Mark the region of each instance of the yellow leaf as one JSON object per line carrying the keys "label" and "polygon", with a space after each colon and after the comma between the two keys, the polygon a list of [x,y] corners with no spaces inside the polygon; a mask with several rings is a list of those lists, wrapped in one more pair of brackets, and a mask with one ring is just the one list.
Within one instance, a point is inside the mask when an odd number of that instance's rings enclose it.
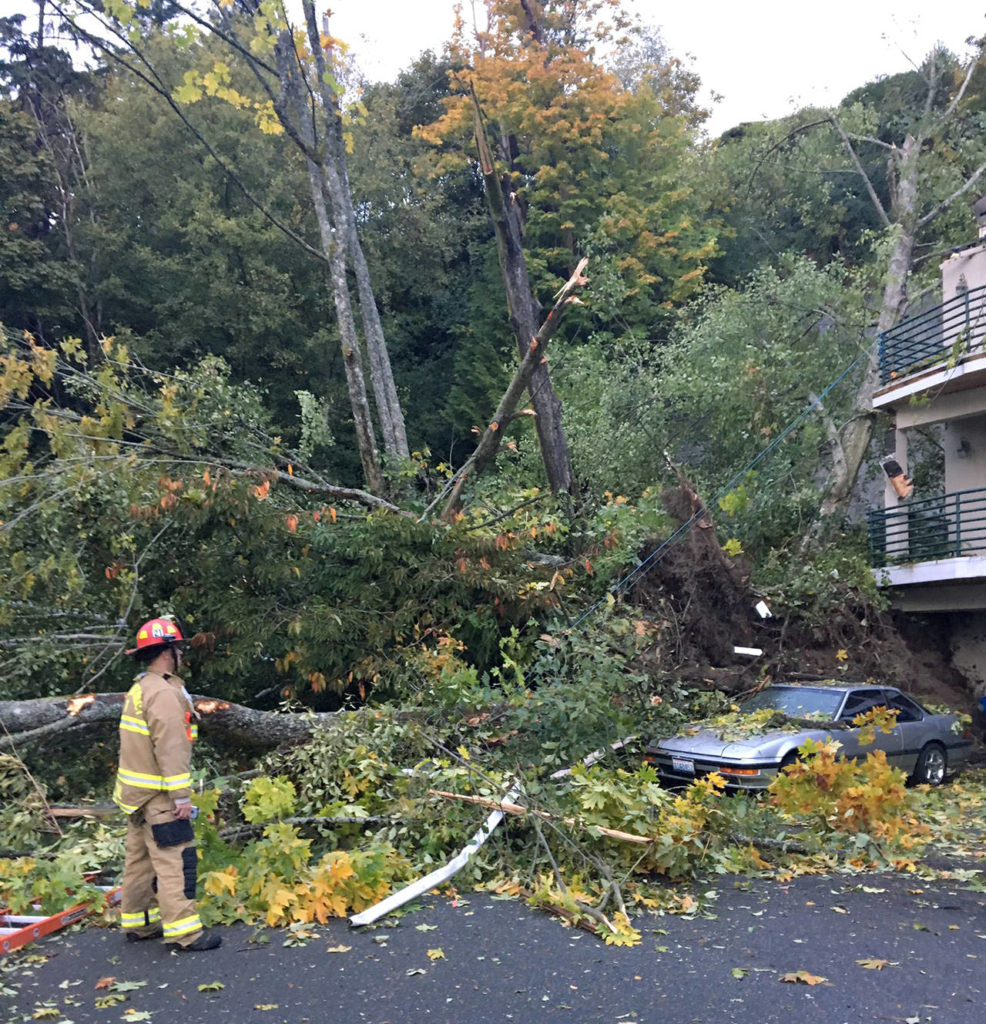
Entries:
{"label": "yellow leaf", "polygon": [[813,986],[826,983],[827,979],[821,976],[813,975],[806,971],[798,971],[796,972],[789,972],[782,975],[778,978],[781,982],[792,983],[799,983]]}
{"label": "yellow leaf", "polygon": [[280,887],[275,890],[268,903],[268,910],[266,915],[266,919],[269,926],[273,927],[280,921],[286,908],[292,903],[294,896],[292,891],[284,887]]}
{"label": "yellow leaf", "polygon": [[326,950],[327,953],[343,953],[348,952],[353,948],[347,945],[337,945],[339,946],[329,947]]}
{"label": "yellow leaf", "polygon": [[427,950],[427,955],[430,960],[435,961],[439,959],[445,959],[446,957],[442,948],[436,948]]}
{"label": "yellow leaf", "polygon": [[843,662],[849,659],[848,653],[846,649],[839,649],[835,656],[838,661]]}
{"label": "yellow leaf", "polygon": [[238,868],[234,865],[223,871],[210,872],[205,881],[205,892],[211,895],[219,895],[226,891],[231,895],[235,895],[238,881]]}
{"label": "yellow leaf", "polygon": [[891,966],[891,962],[885,959],[875,958],[863,958],[855,960],[856,964],[868,970],[881,970],[887,966]]}

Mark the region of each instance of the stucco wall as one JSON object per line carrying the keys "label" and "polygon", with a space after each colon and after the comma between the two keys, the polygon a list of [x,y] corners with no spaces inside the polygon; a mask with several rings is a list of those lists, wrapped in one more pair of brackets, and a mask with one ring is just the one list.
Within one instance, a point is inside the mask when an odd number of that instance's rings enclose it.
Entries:
{"label": "stucco wall", "polygon": [[944,424],[943,439],[945,470],[945,493],[952,493],[986,487],[986,415],[953,420]]}

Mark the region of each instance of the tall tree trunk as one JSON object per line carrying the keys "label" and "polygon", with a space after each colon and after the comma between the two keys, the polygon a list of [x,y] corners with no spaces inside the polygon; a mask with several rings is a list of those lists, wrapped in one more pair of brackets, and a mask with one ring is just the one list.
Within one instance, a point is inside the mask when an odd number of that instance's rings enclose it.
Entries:
{"label": "tall tree trunk", "polygon": [[283,97],[295,116],[302,141],[307,148],[305,156],[313,205],[319,229],[322,250],[329,262],[330,278],[341,341],[342,354],[359,453],[367,489],[374,493],[381,493],[383,482],[362,366],[359,342],[348,289],[345,245],[330,220],[325,201],[322,171],[310,154],[316,151],[314,127],[305,106],[305,88],[297,62],[291,32],[280,33],[277,44],[277,59]]}
{"label": "tall tree trunk", "polygon": [[358,234],[345,154],[345,146],[337,98],[331,87],[317,23],[313,0],[303,0],[302,4],[309,41],[320,86],[321,110],[324,118],[325,158],[322,168],[324,183],[332,205],[334,223],[341,231],[356,280],[360,313],[371,371],[371,378],[385,451],[407,459],[409,451],[404,420],[391,367],[383,329],[373,290],[368,267]]}
{"label": "tall tree trunk", "polygon": [[[521,361],[525,359],[539,330],[541,308],[530,286],[522,245],[522,228],[521,215],[507,183],[499,180],[482,121],[478,100],[473,92],[476,139],[489,209],[495,230],[500,264],[506,293],[510,319]],[[572,493],[576,487],[562,421],[562,403],[553,390],[547,361],[542,357],[532,371],[529,387],[543,462],[552,493]]]}
{"label": "tall tree trunk", "polygon": [[[900,148],[893,148],[888,163],[888,177],[891,207],[888,215],[856,152],[851,138],[834,114],[827,119],[837,131],[884,226],[894,232],[877,329],[878,335],[892,328],[904,314],[906,305],[906,282],[911,270],[918,234],[975,185],[986,173],[986,160],[968,175],[963,184],[925,213],[919,214],[919,165],[922,147],[933,143],[956,112],[986,49],[986,41],[980,41],[978,52],[967,64],[964,77],[944,110],[936,110],[935,99],[942,84],[951,81],[951,76],[944,73],[948,65],[940,60],[941,52],[935,49],[921,72],[928,86],[922,116],[913,134],[908,134]],[[810,549],[823,533],[845,514],[872,436],[875,419],[872,400],[879,385],[878,351],[874,348],[869,357],[864,377],[856,394],[851,419],[840,431],[829,429],[835,451],[818,517],[802,542],[802,550]]]}
{"label": "tall tree trunk", "polygon": [[[872,437],[876,416],[873,410],[873,395],[880,384],[880,353],[874,345],[866,362],[866,370],[856,392],[851,419],[838,434],[839,458],[833,460],[832,467],[819,510],[818,529],[823,531],[846,510]],[[906,283],[913,255],[916,226],[917,176],[919,145],[913,135],[907,135],[896,162],[897,186],[893,200],[895,238],[884,284],[884,295],[876,325],[877,335],[890,330],[899,320],[907,303]]]}
{"label": "tall tree trunk", "polygon": [[[856,394],[850,419],[831,439],[836,450],[816,521],[804,540],[803,547],[811,546],[833,526],[846,511],[861,467],[869,447],[876,418],[872,403],[873,396],[879,385],[879,350],[875,345],[869,355],[864,375]],[[914,136],[908,135],[894,159],[896,167],[891,169],[891,180],[896,175],[897,185],[892,196],[893,230],[895,235],[887,270],[877,328],[877,334],[885,332],[898,322],[906,308],[906,281],[910,272],[917,231],[917,193],[920,144]]]}

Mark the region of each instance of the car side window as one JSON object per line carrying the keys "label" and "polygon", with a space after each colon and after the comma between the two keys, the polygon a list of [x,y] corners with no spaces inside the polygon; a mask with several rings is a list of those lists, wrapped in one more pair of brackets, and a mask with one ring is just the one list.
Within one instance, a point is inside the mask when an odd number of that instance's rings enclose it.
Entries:
{"label": "car side window", "polygon": [[890,696],[886,703],[888,707],[898,711],[898,722],[912,722],[922,720],[923,716],[919,707],[912,701],[900,694]]}
{"label": "car side window", "polygon": [[882,692],[877,690],[856,691],[848,695],[842,712],[840,716],[840,721],[850,721],[860,714],[887,703]]}

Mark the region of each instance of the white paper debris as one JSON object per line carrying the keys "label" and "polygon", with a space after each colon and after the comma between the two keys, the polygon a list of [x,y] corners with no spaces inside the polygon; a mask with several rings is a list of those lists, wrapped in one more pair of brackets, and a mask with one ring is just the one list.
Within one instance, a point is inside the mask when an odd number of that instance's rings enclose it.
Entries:
{"label": "white paper debris", "polygon": [[[379,903],[350,918],[350,924],[355,927],[370,924],[394,910],[448,880],[464,866],[470,858],[483,844],[504,817],[504,811],[494,810],[464,848],[448,863],[391,895]],[[515,803],[520,794],[520,786],[513,786],[503,798],[502,803]]]}

